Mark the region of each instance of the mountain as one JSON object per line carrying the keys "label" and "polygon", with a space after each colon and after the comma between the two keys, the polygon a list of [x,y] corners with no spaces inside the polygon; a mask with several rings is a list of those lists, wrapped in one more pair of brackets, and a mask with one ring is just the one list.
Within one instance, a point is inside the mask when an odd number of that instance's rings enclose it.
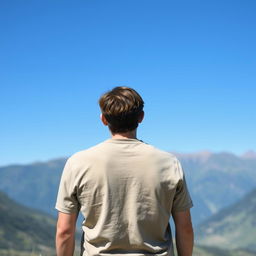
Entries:
{"label": "mountain", "polygon": [[[181,154],[174,152],[182,164],[187,180],[189,188],[194,204],[192,211],[193,220],[194,224],[198,224],[221,209],[235,202],[256,186],[256,158],[252,151],[240,157],[230,153],[219,153],[203,152],[188,154]],[[0,190],[4,191],[12,198],[24,205],[42,210],[53,215],[57,214],[54,209],[59,182],[66,159],[66,157],[46,162],[42,162],[25,165],[13,165],[5,166],[0,168]]]}
{"label": "mountain", "polygon": [[[3,193],[1,191],[0,194],[0,255],[8,255],[7,252],[11,249],[18,252],[27,252],[27,255],[31,255],[35,252],[43,252],[48,254],[46,255],[52,255],[54,246],[55,234],[55,230],[56,220],[50,216],[28,208],[16,203]],[[13,256],[17,254],[13,252]]]}
{"label": "mountain", "polygon": [[7,194],[12,198],[18,202],[29,207],[35,208],[51,214],[56,216],[56,212],[54,209],[57,193],[60,178],[62,170],[64,166],[66,159],[62,158],[46,162],[41,162],[25,165],[11,165],[4,167],[0,167],[0,190],[5,192]]}
{"label": "mountain", "polygon": [[181,162],[184,170],[191,195],[195,206],[192,209],[192,215],[195,224],[198,224],[221,209],[230,205],[243,197],[247,193],[256,187],[256,158],[252,152],[250,152],[240,157],[230,153],[224,152],[220,153],[200,152],[199,153],[187,154],[182,154],[174,153]]}
{"label": "mountain", "polygon": [[241,156],[244,158],[251,159],[255,159],[256,157],[256,152],[252,151],[254,150],[250,150],[246,152]]}
{"label": "mountain", "polygon": [[228,248],[232,249],[241,248],[246,248],[255,251],[256,255],[256,189],[244,197],[238,202],[214,215],[208,220],[201,224],[198,228],[196,232],[196,239],[198,244],[205,245],[217,246],[221,248]]}

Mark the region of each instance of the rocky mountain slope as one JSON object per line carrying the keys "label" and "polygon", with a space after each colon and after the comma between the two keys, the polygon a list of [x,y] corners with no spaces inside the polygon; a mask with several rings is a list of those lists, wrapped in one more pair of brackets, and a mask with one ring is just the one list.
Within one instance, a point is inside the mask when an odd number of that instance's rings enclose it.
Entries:
{"label": "rocky mountain slope", "polygon": [[232,249],[241,248],[246,248],[256,252],[256,189],[244,197],[238,202],[231,206],[222,210],[218,213],[214,215],[208,220],[201,224],[197,229],[196,235],[196,239],[199,244],[204,245],[217,246],[221,248],[228,248]]}
{"label": "rocky mountain slope", "polygon": [[188,154],[176,154],[182,163],[187,179],[188,184],[194,204],[192,211],[193,220],[195,224],[198,224],[213,214],[214,214],[224,207],[228,206],[242,198],[247,193],[256,187],[256,156],[251,152],[240,157],[230,153],[220,153],[200,152],[202,153]]}

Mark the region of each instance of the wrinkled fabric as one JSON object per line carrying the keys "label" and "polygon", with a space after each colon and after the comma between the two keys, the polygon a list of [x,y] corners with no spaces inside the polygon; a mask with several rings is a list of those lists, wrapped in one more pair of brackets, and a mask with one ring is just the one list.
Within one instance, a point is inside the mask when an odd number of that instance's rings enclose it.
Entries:
{"label": "wrinkled fabric", "polygon": [[81,211],[85,219],[82,225],[84,233],[84,256],[116,254],[116,256],[127,254],[131,256],[148,255],[174,256],[171,231],[169,221],[172,212],[186,210],[192,207],[192,202],[187,188],[183,171],[180,163],[174,155],[163,151],[136,139],[109,139],[93,147],[75,154],[69,158],[65,165],[61,179],[56,205],[56,209],[65,213],[71,213]]}

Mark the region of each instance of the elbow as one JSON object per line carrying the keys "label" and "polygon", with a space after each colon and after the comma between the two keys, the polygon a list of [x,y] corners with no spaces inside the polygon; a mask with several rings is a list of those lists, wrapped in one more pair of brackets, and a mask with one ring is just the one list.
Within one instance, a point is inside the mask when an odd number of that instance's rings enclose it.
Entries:
{"label": "elbow", "polygon": [[68,240],[74,236],[74,230],[73,228],[57,225],[56,236],[57,239],[64,240]]}

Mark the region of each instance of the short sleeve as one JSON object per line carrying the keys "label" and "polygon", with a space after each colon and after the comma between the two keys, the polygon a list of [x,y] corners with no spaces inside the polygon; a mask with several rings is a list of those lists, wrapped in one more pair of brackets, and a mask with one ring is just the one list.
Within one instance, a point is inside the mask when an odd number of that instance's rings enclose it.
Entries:
{"label": "short sleeve", "polygon": [[178,160],[177,167],[180,174],[180,178],[176,188],[176,190],[175,194],[172,208],[172,212],[180,211],[184,211],[189,209],[194,206],[190,196],[187,186],[185,176],[181,165]]}
{"label": "short sleeve", "polygon": [[69,160],[68,160],[65,165],[61,178],[60,182],[59,187],[56,204],[55,208],[59,211],[65,213],[70,213],[79,212],[80,206],[77,197],[77,187],[75,183],[74,182],[74,174],[71,168],[71,166]]}

